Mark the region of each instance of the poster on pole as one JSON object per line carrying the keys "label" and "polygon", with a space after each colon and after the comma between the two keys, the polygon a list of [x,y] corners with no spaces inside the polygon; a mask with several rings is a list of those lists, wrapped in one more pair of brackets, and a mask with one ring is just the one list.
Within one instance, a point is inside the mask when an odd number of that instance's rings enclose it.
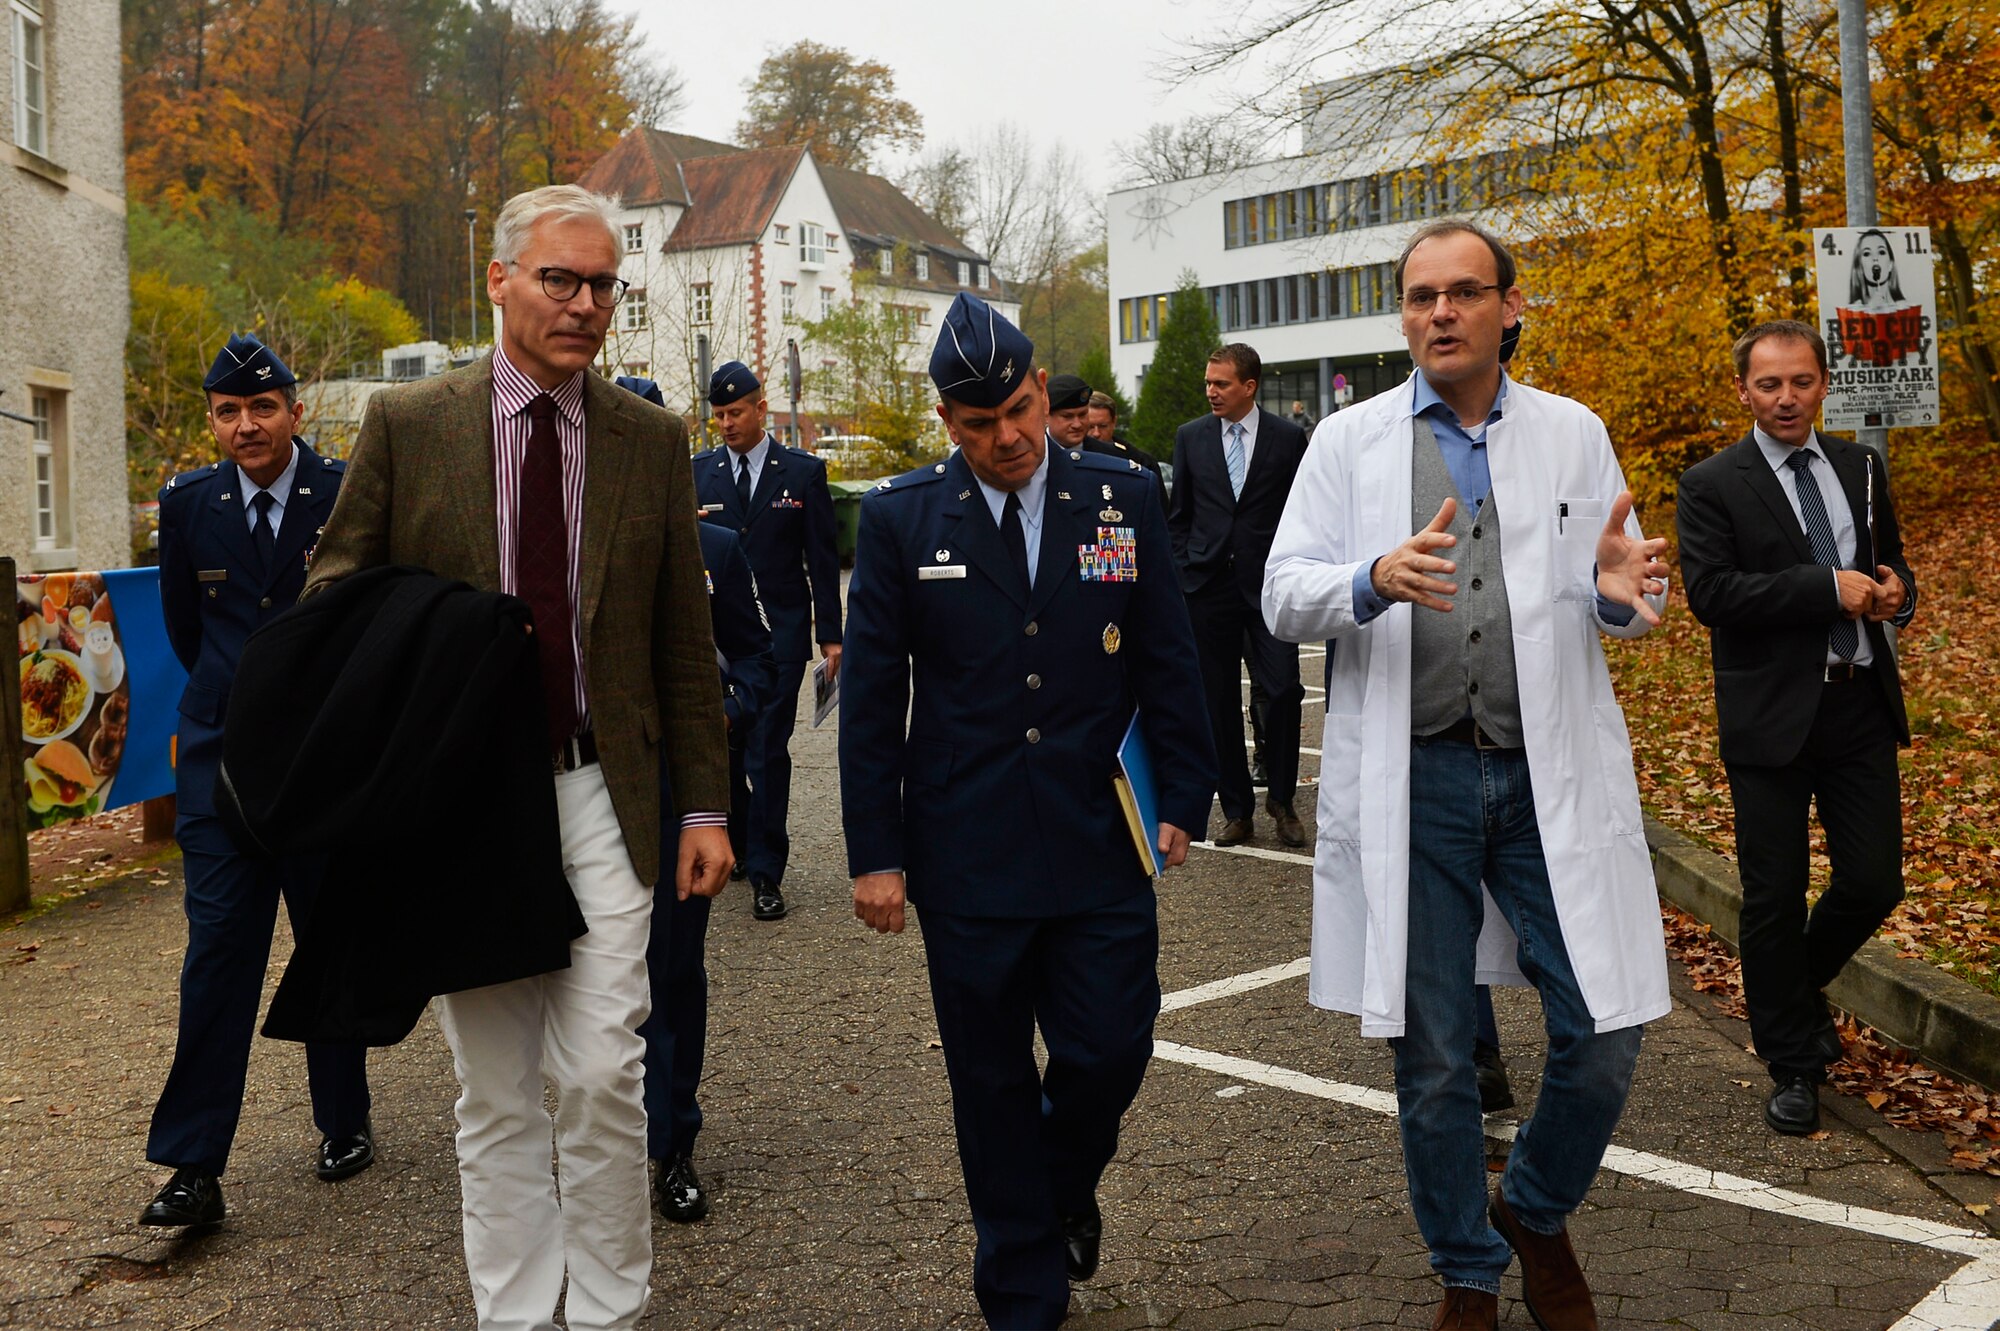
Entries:
{"label": "poster on pole", "polygon": [[1877,227],[1873,228],[1817,228],[1814,232],[1821,327],[1828,348],[1832,386],[1823,407],[1827,429],[1892,428],[1936,425],[1940,417],[1936,304],[1929,228],[1923,227]]}

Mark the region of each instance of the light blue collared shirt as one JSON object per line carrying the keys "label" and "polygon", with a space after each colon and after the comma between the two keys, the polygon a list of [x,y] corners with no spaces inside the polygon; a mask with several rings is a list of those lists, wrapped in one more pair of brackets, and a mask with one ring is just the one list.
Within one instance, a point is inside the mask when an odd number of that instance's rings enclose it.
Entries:
{"label": "light blue collared shirt", "polygon": [[285,469],[269,487],[258,487],[239,464],[237,468],[242,488],[247,528],[254,531],[258,515],[252,501],[257,493],[268,491],[274,499],[270,512],[270,524],[274,536],[280,531],[288,501],[293,489],[293,481],[301,454],[295,440],[291,444],[291,457]]}
{"label": "light blue collared shirt", "polygon": [[747,453],[738,454],[733,450],[728,450],[730,479],[733,486],[737,474],[741,469],[744,460],[748,459],[750,476],[749,489],[753,495],[756,491],[763,468],[771,450],[775,445],[772,437],[768,431]]}
{"label": "light blue collared shirt", "polygon": [[[1045,451],[1041,464],[1018,492],[1021,504],[1020,515],[1026,546],[1026,555],[1029,586],[1033,586],[1037,570],[1049,465],[1048,449],[1056,445],[1045,440]],[[985,499],[997,527],[1002,519],[1008,492],[989,485],[975,474],[975,479]]]}
{"label": "light blue collared shirt", "polygon": [[[1841,568],[1857,571],[1858,529],[1851,506],[1815,431],[1801,447],[1815,455],[1818,461],[1809,468],[1830,523]],[[1775,474],[1802,531],[1807,530],[1796,488],[1802,479],[1787,463],[1795,449],[1767,434],[1760,426],[1753,425],[1753,436],[1759,450]],[[1873,650],[1866,631],[1860,631],[1852,665],[1872,666]],[[1827,570],[1836,611],[1840,605],[1837,571]],[[1829,646],[1826,665],[1846,664]],[[1875,575],[1873,568],[1864,570],[1872,581]]]}

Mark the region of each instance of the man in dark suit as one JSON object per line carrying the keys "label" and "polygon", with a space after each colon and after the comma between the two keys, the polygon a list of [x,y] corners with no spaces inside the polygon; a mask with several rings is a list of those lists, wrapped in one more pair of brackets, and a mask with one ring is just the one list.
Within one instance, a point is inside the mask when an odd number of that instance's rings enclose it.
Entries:
{"label": "man in dark suit", "polygon": [[[1158,481],[1163,506],[1167,498],[1167,488],[1157,459],[1117,435],[1117,402],[1105,392],[1094,391],[1077,376],[1053,376],[1050,381],[1052,419],[1058,414],[1054,406],[1060,381],[1072,379],[1084,389],[1084,407],[1082,411],[1083,437],[1077,446],[1086,451],[1138,464]],[[1052,426],[1052,435],[1061,433]]]}
{"label": "man in dark suit", "polygon": [[[1102,1222],[1095,1191],[1149,1060],[1158,1005],[1156,900],[1112,782],[1136,705],[1157,778],[1159,859],[1181,864],[1192,824],[1205,816],[1214,778],[1192,635],[1169,565],[1165,524],[1153,481],[1134,465],[1047,445],[1045,384],[1027,338],[976,296],[958,295],[929,366],[956,454],[884,483],[864,500],[852,580],[840,739],[843,820],[858,917],[880,932],[903,929],[906,899],[919,908],[964,1177],[977,1235],[974,1290],[989,1327],[1053,1328],[1067,1315],[1070,1280],[1087,1280],[1097,1268]],[[1033,1038],[1038,1024],[1049,1054],[1045,1073],[1037,1069]]]}
{"label": "man in dark suit", "polygon": [[[705,965],[705,939],[710,917],[710,898],[691,894],[657,915],[647,959],[654,993],[653,1012],[639,1030],[646,1043],[646,1090],[648,1155],[655,1163],[654,1197],[657,1208],[669,1220],[687,1224],[707,1216],[710,1201],[691,1159],[703,1119],[697,1096],[705,1056],[708,980]],[[740,770],[742,744],[770,699],[778,668],[772,657],[770,627],[759,600],[757,584],[735,534],[714,523],[700,523],[698,527],[706,573],[733,772]]]}
{"label": "man in dark suit", "polygon": [[1255,404],[1262,362],[1255,350],[1241,343],[1218,347],[1208,359],[1205,382],[1212,413],[1180,427],[1175,438],[1172,491],[1167,516],[1177,566],[1199,646],[1208,713],[1220,770],[1218,792],[1225,824],[1214,844],[1236,845],[1252,837],[1255,799],[1243,737],[1243,706],[1240,667],[1248,635],[1251,675],[1266,697],[1266,808],[1284,845],[1303,848],[1307,840],[1295,809],[1302,693],[1297,645],[1279,642],[1265,626],[1260,606],[1268,551],[1308,441],[1303,430]]}
{"label": "man in dark suit", "polygon": [[841,659],[840,567],[825,463],[813,454],[780,445],[766,430],[767,403],[755,374],[739,361],[718,368],[711,377],[709,401],[725,446],[696,454],[692,468],[703,519],[738,533],[769,617],[778,676],[770,702],[747,738],[743,767],[748,787],[740,780],[732,791],[738,806],[747,809],[740,859],[752,885],[754,917],[774,921],[787,913],[781,886],[789,859],[788,810],[792,765],[788,746],[796,725],[797,700],[815,640],[831,672],[838,673]]}
{"label": "man in dark suit", "polygon": [[[345,464],[316,455],[295,433],[302,413],[294,376],[277,356],[251,335],[231,337],[204,381],[210,429],[228,460],[171,479],[159,497],[162,608],[171,645],[188,672],[176,742],[177,838],[183,854],[189,940],[181,976],[179,1027],[174,1063],[154,1113],[146,1156],[176,1173],[139,1218],[142,1225],[182,1226],[219,1223],[226,1212],[219,1185],[238,1124],[250,1051],[280,895],[296,920],[307,912],[318,866],[241,855],[216,816],[213,794],[229,694],[244,643],[256,629],[296,602],[305,581],[306,557],[334,506]],[[315,1171],[328,1182],[351,1176],[374,1162],[362,1046],[308,1044],[307,1071],[315,1121],[323,1134]]]}
{"label": "man in dark suit", "polygon": [[[673,877],[677,895],[714,895],[729,875],[727,754],[683,422],[590,373],[626,284],[618,277],[623,228],[614,201],[574,186],[547,186],[510,198],[497,215],[486,293],[505,313],[494,354],[462,370],[381,391],[369,401],[344,489],[313,562],[305,595],[364,568],[404,563],[523,599],[532,611],[565,872],[588,931],[569,944],[569,968],[442,997],[437,1007],[462,1089],[455,1110],[467,1265],[480,1328],[552,1325],[559,1297],[576,1331],[626,1331],[646,1310],[652,1261],[640,1026],[651,1006],[646,961],[655,884],[663,877],[662,770],[668,773],[680,831]],[[554,1083],[561,1108],[552,1122],[544,1101],[544,1080]],[[553,1136],[561,1174],[560,1196],[549,1156]]]}
{"label": "man in dark suit", "polygon": [[[1819,1127],[1818,1086],[1843,1049],[1821,992],[1902,898],[1901,823],[1897,746],[1910,742],[1894,644],[1884,625],[1906,626],[1916,609],[1916,582],[1904,557],[1883,463],[1871,450],[1812,428],[1829,386],[1826,345],[1812,326],[1784,319],[1754,326],[1735,345],[1736,388],[1756,422],[1749,436],[1682,475],[1676,504],[1681,561],[1691,610],[1711,630],[1721,754],[1731,786],[1743,898],[1739,938],[1745,993],[1755,1047],[1775,1082],[1764,1115],[1778,1133],[1807,1134]],[[1828,886],[1808,914],[1808,817],[1816,804],[1832,867]]]}

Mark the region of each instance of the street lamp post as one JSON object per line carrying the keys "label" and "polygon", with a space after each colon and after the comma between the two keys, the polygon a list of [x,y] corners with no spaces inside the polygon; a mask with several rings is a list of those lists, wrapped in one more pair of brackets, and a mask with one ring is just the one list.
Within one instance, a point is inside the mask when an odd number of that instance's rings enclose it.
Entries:
{"label": "street lamp post", "polygon": [[467,207],[464,212],[468,235],[469,286],[471,303],[471,334],[470,345],[475,356],[477,351],[479,319],[477,306],[479,297],[475,231],[477,212],[475,208]]}
{"label": "street lamp post", "polygon": [[[1847,223],[1850,228],[1874,227],[1880,224],[1873,154],[1872,91],[1870,75],[1867,24],[1867,0],[1838,0],[1837,9],[1841,75]],[[1887,429],[1880,427],[1863,427],[1855,431],[1859,440],[1887,459]]]}

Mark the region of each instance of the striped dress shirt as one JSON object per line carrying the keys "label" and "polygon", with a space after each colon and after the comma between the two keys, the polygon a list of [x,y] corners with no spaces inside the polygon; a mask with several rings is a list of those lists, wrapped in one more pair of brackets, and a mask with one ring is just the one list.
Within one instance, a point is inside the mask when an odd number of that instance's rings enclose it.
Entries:
{"label": "striped dress shirt", "polygon": [[[544,391],[509,361],[497,345],[492,360],[496,513],[502,593],[518,596],[519,508],[522,470],[531,429],[529,406]],[[582,729],[590,730],[591,722],[580,624],[583,500],[587,458],[585,446],[584,370],[549,392],[557,410],[556,425],[562,465],[563,510],[566,533],[569,628],[576,667],[574,682],[576,708]],[[727,813],[703,811],[684,815],[681,826],[726,826]]]}

